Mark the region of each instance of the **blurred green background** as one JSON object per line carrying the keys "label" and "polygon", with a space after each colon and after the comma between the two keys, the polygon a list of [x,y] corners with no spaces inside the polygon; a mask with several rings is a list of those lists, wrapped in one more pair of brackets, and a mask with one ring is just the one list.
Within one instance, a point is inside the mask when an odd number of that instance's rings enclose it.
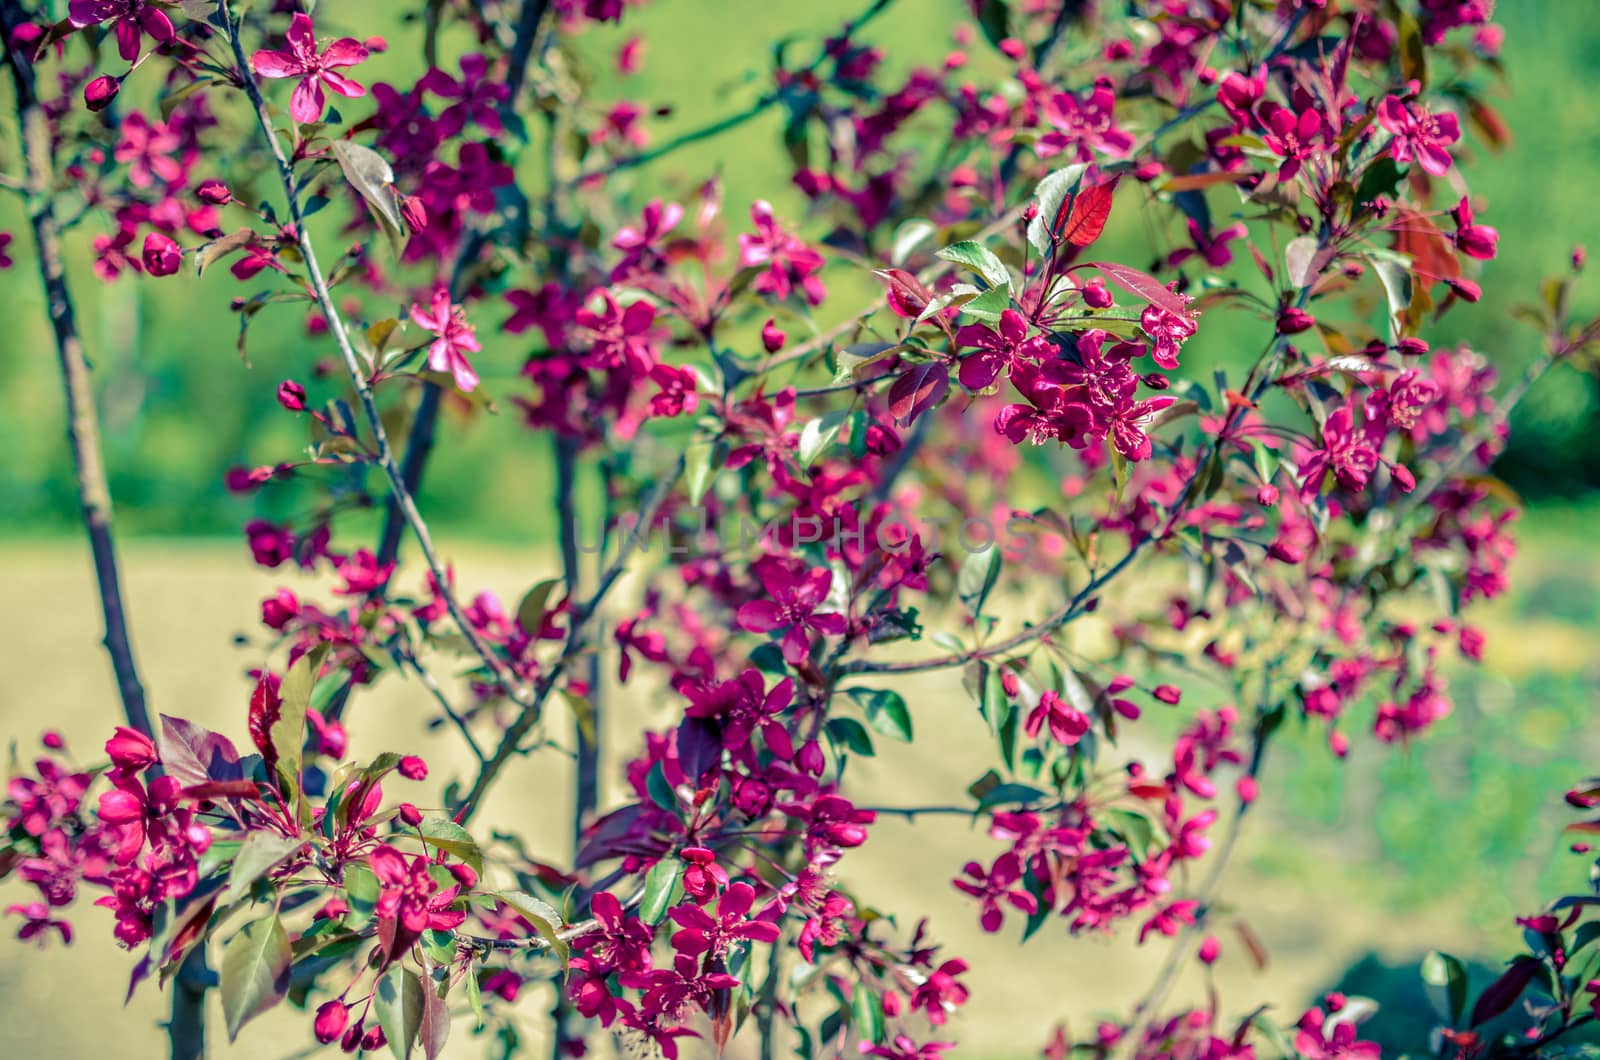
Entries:
{"label": "blurred green background", "polygon": [[[1519,412],[1499,472],[1529,503],[1514,592],[1483,619],[1491,640],[1486,666],[1453,676],[1457,712],[1414,748],[1383,748],[1359,738],[1348,762],[1335,762],[1315,732],[1297,732],[1274,750],[1263,784],[1285,794],[1249,837],[1231,887],[1273,956],[1268,971],[1254,971],[1232,946],[1237,1002],[1264,993],[1286,1008],[1307,1000],[1364,958],[1405,970],[1431,945],[1492,961],[1520,937],[1510,918],[1585,878],[1586,862],[1563,852],[1561,790],[1600,765],[1590,708],[1600,687],[1594,632],[1600,625],[1600,567],[1590,490],[1600,484],[1599,398],[1593,378],[1559,369],[1535,389]],[[307,334],[294,310],[270,309],[252,327],[249,363],[239,362],[228,299],[247,290],[220,269],[202,279],[95,281],[87,265],[94,220],[73,236],[76,289],[104,416],[106,450],[134,594],[133,618],[158,709],[186,711],[237,733],[243,656],[196,669],[194,654],[224,650],[232,632],[248,629],[265,578],[249,572],[237,529],[254,514],[292,512],[292,489],[241,500],[222,489],[226,468],[280,461],[305,441],[272,399],[276,383],[333,350]],[[0,272],[0,316],[8,328],[0,384],[11,398],[0,422],[0,583],[9,597],[0,693],[8,734],[26,742],[48,718],[85,750],[98,744],[113,711],[78,531],[54,357],[22,219],[12,198],[0,198],[0,231],[14,231],[16,267]],[[1562,271],[1574,244],[1597,239],[1595,189],[1600,183],[1600,23],[1590,2],[1501,3],[1509,95],[1495,99],[1517,142],[1498,157],[1474,146],[1466,172],[1473,194],[1490,203],[1479,219],[1501,229],[1501,256],[1483,271],[1483,304],[1455,309],[1431,333],[1441,342],[1467,341],[1511,375],[1536,352],[1535,336],[1511,318],[1511,306],[1535,299],[1540,278]],[[943,935],[975,957],[977,986],[999,973],[1006,985],[978,995],[958,1030],[984,1056],[1030,1056],[1056,1008],[1079,1019],[1134,997],[1145,978],[1093,943],[1037,939],[1017,957],[1011,940],[984,940],[945,883],[972,847],[964,829],[922,825],[889,842],[862,870],[889,905],[897,889],[921,887]],[[580,46],[599,70],[633,33],[650,42],[641,75],[600,77],[591,96],[598,105],[626,97],[673,106],[647,126],[658,141],[740,107],[758,92],[772,37],[794,35],[803,56],[858,6],[835,0],[750,5],[744,0],[659,0],[630,14],[623,29],[593,30]],[[499,571],[509,594],[547,568],[552,509],[548,446],[509,412],[448,424],[421,500],[449,556],[464,572]],[[726,180],[729,224],[737,230],[753,197],[774,199],[780,216],[803,217],[803,199],[784,182],[775,114],[625,180],[637,198],[686,196],[710,172]],[[942,58],[958,0],[902,0],[867,33],[898,70]],[[86,917],[82,957],[53,955],[41,966],[0,959],[0,994],[39,1013],[55,1011],[50,984],[106,960],[104,934]],[[417,33],[376,0],[321,4],[319,24],[389,35],[393,48],[362,70],[369,82],[412,68]],[[1185,348],[1185,369],[1202,379],[1258,347],[1259,324],[1221,314]],[[477,361],[493,394],[512,395],[526,345],[493,332],[506,311],[491,303],[474,312],[487,349]],[[957,732],[938,771],[922,760],[880,764],[882,781],[932,790],[964,771]],[[66,1016],[21,1026],[49,1055],[73,1055],[57,1034],[88,1048],[107,1028],[65,1026]],[[1109,254],[1147,242],[1144,218],[1125,209],[1108,235]],[[851,265],[828,270],[844,312],[868,289]],[[415,690],[391,692],[402,725],[416,726]],[[1016,1011],[1043,1013],[1040,1027],[1016,1025]],[[929,689],[926,710],[938,710],[948,690]],[[1213,191],[1212,211],[1224,223],[1229,206]],[[0,156],[13,165],[8,132]]]}

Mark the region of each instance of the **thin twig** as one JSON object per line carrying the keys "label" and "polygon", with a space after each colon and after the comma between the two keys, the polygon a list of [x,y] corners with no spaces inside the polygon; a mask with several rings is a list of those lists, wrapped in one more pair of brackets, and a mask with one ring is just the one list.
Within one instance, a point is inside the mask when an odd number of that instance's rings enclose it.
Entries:
{"label": "thin twig", "polygon": [[605,598],[625,570],[634,548],[645,538],[684,469],[685,461],[681,456],[672,471],[659,481],[641,510],[639,527],[633,533],[625,535],[615,558],[602,574],[587,602],[568,611],[569,632],[561,653],[536,682],[530,702],[524,704],[518,716],[505,731],[495,752],[483,766],[458,810],[456,819],[464,824],[481,809],[483,799],[509,760],[519,753],[522,741],[538,720],[544,703],[559,680],[578,655],[587,648],[590,626]]}
{"label": "thin twig", "polygon": [[428,528],[407,485],[382,421],[373,391],[321,269],[297,191],[293,166],[274,128],[268,107],[246,54],[236,21],[224,0],[220,9],[238,68],[239,82],[251,101],[262,134],[275,161],[294,228],[296,244],[301,253],[312,290],[337,345],[376,446],[376,460],[389,481],[393,497],[414,537],[434,578],[439,593],[460,632],[512,700],[522,705],[525,694],[517,677],[491,649],[468,620],[450,588],[445,569],[438,556]]}

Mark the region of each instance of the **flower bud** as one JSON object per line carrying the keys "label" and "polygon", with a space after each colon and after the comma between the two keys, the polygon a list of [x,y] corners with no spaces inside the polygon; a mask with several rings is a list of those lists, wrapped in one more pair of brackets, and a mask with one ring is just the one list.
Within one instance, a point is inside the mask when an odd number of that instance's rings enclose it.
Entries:
{"label": "flower bud", "polygon": [[1470,303],[1476,303],[1481,299],[1482,293],[1481,286],[1473,281],[1460,277],[1456,278],[1446,278],[1445,282],[1459,297]]}
{"label": "flower bud", "polygon": [[153,742],[141,732],[125,726],[117,726],[113,737],[106,742],[105,749],[114,766],[125,773],[137,773],[147,768],[158,760],[156,748]]}
{"label": "flower bud", "polygon": [[1178,705],[1181,699],[1181,690],[1171,684],[1165,684],[1156,687],[1151,694],[1158,700],[1169,705]]}
{"label": "flower bud", "polygon": [[1203,941],[1198,951],[1198,959],[1207,966],[1214,965],[1220,954],[1220,941],[1213,935],[1208,935]]}
{"label": "flower bud", "polygon": [[1248,805],[1255,801],[1259,793],[1259,786],[1257,781],[1254,777],[1246,775],[1240,777],[1236,783],[1236,793],[1241,803]]}
{"label": "flower bud", "polygon": [[303,411],[305,407],[306,392],[302,386],[293,380],[284,380],[277,389],[277,399],[281,406],[287,410],[294,412]]}
{"label": "flower bud", "polygon": [[786,340],[786,334],[776,326],[775,319],[769,319],[762,328],[761,337],[764,349],[769,353],[776,353],[782,348]]}
{"label": "flower bud", "polygon": [[1279,489],[1269,484],[1265,484],[1257,489],[1257,503],[1264,507],[1274,507],[1280,498]]}
{"label": "flower bud", "polygon": [[342,1037],[347,1028],[349,1020],[349,1008],[340,1000],[330,1000],[317,1009],[313,1027],[315,1036],[319,1042],[326,1044]]}
{"label": "flower bud", "polygon": [[1404,356],[1420,356],[1426,354],[1430,348],[1429,344],[1423,339],[1412,337],[1407,337],[1399,340],[1395,347],[1398,352]]}
{"label": "flower bud", "polygon": [[415,781],[425,780],[428,774],[428,769],[424,760],[416,756],[404,756],[398,764],[398,772],[407,779]]}
{"label": "flower bud", "polygon": [[65,747],[65,740],[60,732],[53,730],[49,730],[42,735],[41,742],[45,748],[58,751]]}
{"label": "flower bud", "polygon": [[1015,61],[1020,61],[1027,53],[1026,47],[1022,41],[1013,37],[1007,37],[998,42],[998,48],[1004,56]]}
{"label": "flower bud", "polygon": [[381,1026],[374,1026],[368,1030],[361,1040],[361,1049],[368,1051],[375,1051],[384,1047],[388,1042]]}
{"label": "flower bud", "polygon": [[203,201],[216,206],[225,206],[233,201],[231,191],[225,183],[216,179],[208,179],[200,184],[196,190],[197,197]]}
{"label": "flower bud", "polygon": [[164,234],[152,232],[147,236],[142,249],[141,258],[143,266],[149,275],[157,277],[169,276],[178,272],[182,262],[182,253],[177,243]]}
{"label": "flower bud", "polygon": [[1281,335],[1297,334],[1307,330],[1314,326],[1315,321],[1311,314],[1302,309],[1295,307],[1284,309],[1277,320],[1277,333]]}
{"label": "flower bud", "polygon": [[355,1053],[360,1047],[363,1034],[363,1022],[359,1022],[349,1027],[340,1040],[340,1050],[346,1053]]}
{"label": "flower bud", "polygon": [[417,196],[407,195],[400,198],[400,211],[403,219],[409,228],[414,232],[423,232],[429,227],[429,216],[424,202]]}
{"label": "flower bud", "polygon": [[818,742],[813,739],[808,741],[799,751],[796,761],[800,768],[806,773],[812,776],[820,776],[824,770],[826,765],[824,754]]}
{"label": "flower bud", "polygon": [[101,76],[90,81],[84,90],[84,101],[90,111],[98,112],[104,109],[113,101],[120,91],[121,79],[110,76]]}
{"label": "flower bud", "polygon": [[1114,298],[1103,280],[1096,278],[1083,285],[1082,291],[1085,303],[1092,308],[1103,309],[1110,308],[1114,303]]}
{"label": "flower bud", "polygon": [[469,891],[476,886],[479,878],[477,873],[469,866],[464,864],[455,864],[448,867],[450,873],[463,889]]}
{"label": "flower bud", "polygon": [[401,803],[398,808],[398,815],[404,824],[411,827],[418,827],[422,821],[422,815],[420,811],[413,803]]}
{"label": "flower bud", "polygon": [[1158,372],[1152,372],[1141,376],[1141,381],[1147,388],[1159,391],[1169,389],[1172,383],[1169,378]]}

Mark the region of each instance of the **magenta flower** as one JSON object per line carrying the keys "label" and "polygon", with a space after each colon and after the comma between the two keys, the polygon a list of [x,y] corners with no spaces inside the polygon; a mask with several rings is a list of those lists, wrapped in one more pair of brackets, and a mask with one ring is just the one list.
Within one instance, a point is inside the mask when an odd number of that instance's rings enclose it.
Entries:
{"label": "magenta flower", "polygon": [[71,0],[68,6],[68,17],[73,26],[81,28],[112,22],[120,56],[130,63],[138,57],[143,34],[147,33],[160,44],[170,43],[177,36],[174,25],[162,9],[148,0]]}
{"label": "magenta flower", "polygon": [[818,613],[829,593],[833,573],[826,567],[809,569],[798,563],[792,564],[776,557],[765,557],[754,564],[755,573],[771,599],[747,602],[739,609],[737,617],[740,627],[750,632],[763,633],[784,628],[788,629],[782,643],[784,658],[795,664],[805,657],[810,645],[807,629],[825,635],[841,635],[848,629],[845,616],[836,612]]}
{"label": "magenta flower", "polygon": [[1321,114],[1313,107],[1309,107],[1297,114],[1288,108],[1269,104],[1270,109],[1266,113],[1263,140],[1268,148],[1283,159],[1278,172],[1280,180],[1290,180],[1299,172],[1302,162],[1316,151],[1324,132],[1324,122]]}
{"label": "magenta flower", "polygon": [[959,372],[959,379],[962,385],[973,391],[983,390],[992,384],[999,374],[1021,363],[1036,362],[1053,352],[1049,341],[1042,336],[1027,337],[1028,325],[1024,317],[1013,309],[1002,311],[996,328],[981,324],[965,325],[956,334],[956,344],[962,348],[976,347],[975,351],[963,357]]}
{"label": "magenta flower", "polygon": [[8,232],[0,232],[0,270],[6,269],[12,267],[15,262],[7,255],[7,250],[13,239],[13,235]]}
{"label": "magenta flower", "polygon": [[822,256],[799,239],[783,230],[774,217],[771,204],[759,199],[751,208],[751,216],[757,230],[756,234],[743,233],[738,236],[741,267],[764,266],[764,270],[755,280],[753,286],[756,291],[784,300],[797,286],[811,305],[819,305],[825,296],[825,289],[818,274],[824,263]]}
{"label": "magenta flower", "polygon": [[1389,95],[1379,105],[1377,111],[1379,125],[1395,136],[1389,149],[1395,162],[1405,164],[1415,159],[1425,172],[1440,177],[1450,169],[1452,160],[1446,146],[1456,143],[1460,137],[1459,123],[1455,115],[1447,113],[1435,115],[1420,103],[1409,106],[1397,97]]}
{"label": "magenta flower", "polygon": [[776,942],[781,934],[779,925],[767,921],[746,919],[755,899],[754,889],[747,883],[739,882],[731,885],[719,899],[715,917],[699,906],[687,903],[673,908],[668,915],[681,927],[672,937],[672,945],[679,954],[698,957],[707,953],[724,957],[738,941],[747,940],[769,943]]}
{"label": "magenta flower", "polygon": [[1352,406],[1346,404],[1328,416],[1323,428],[1323,446],[1302,464],[1301,498],[1307,501],[1318,493],[1325,473],[1333,470],[1341,487],[1354,492],[1364,489],[1370,476],[1378,466],[1379,456],[1375,441],[1370,425],[1356,429]]}
{"label": "magenta flower", "polygon": [[441,289],[435,292],[428,311],[414,302],[410,310],[411,320],[437,337],[429,346],[428,365],[434,371],[449,372],[462,392],[470,392],[479,384],[479,378],[463,351],[479,352],[481,348],[473,327],[467,322],[463,308],[453,304],[448,291]]}
{"label": "magenta flower", "polygon": [[1003,927],[1004,913],[1002,902],[1030,917],[1038,911],[1038,902],[1034,895],[1022,886],[1023,864],[1014,852],[1007,852],[998,858],[991,869],[985,871],[977,861],[968,861],[963,870],[968,879],[957,878],[952,884],[959,890],[981,901],[980,924],[985,932],[996,933]]}
{"label": "magenta flower", "polygon": [[1025,723],[1025,733],[1031,738],[1036,736],[1047,723],[1053,738],[1064,746],[1071,746],[1077,743],[1090,728],[1090,719],[1058,696],[1054,691],[1044,691],[1038,704],[1030,713]]}
{"label": "magenta flower", "polygon": [[920,1045],[908,1035],[897,1034],[891,1043],[878,1045],[867,1042],[860,1043],[859,1048],[862,1055],[886,1058],[890,1060],[940,1060],[945,1051],[954,1048],[954,1043],[931,1041]]}
{"label": "magenta flower", "polygon": [[1455,242],[1461,252],[1479,260],[1492,260],[1497,253],[1498,233],[1495,228],[1474,223],[1474,215],[1469,199],[1463,196],[1457,206],[1452,208],[1450,213],[1457,227]]}
{"label": "magenta flower", "polygon": [[318,54],[312,19],[304,13],[295,13],[287,34],[290,51],[260,50],[251,58],[251,65],[257,75],[272,79],[296,77],[301,78],[292,95],[290,112],[296,123],[307,124],[321,120],[326,105],[323,85],[346,98],[359,98],[367,93],[364,86],[333,71],[337,68],[354,67],[368,58],[368,49],[354,38],[340,38]]}
{"label": "magenta flower", "polygon": [[459,885],[441,889],[428,871],[428,858],[419,854],[408,863],[404,856],[392,847],[379,846],[368,857],[368,864],[383,887],[374,911],[380,919],[391,921],[413,938],[428,929],[449,930],[461,925],[467,913],[448,909],[460,891]]}
{"label": "magenta flower", "polygon": [[1219,268],[1232,262],[1234,256],[1227,244],[1248,235],[1244,223],[1233,224],[1213,234],[1202,229],[1194,219],[1190,218],[1187,222],[1188,229],[1193,246],[1176,249],[1167,257],[1168,265],[1176,267],[1197,254],[1210,266]]}

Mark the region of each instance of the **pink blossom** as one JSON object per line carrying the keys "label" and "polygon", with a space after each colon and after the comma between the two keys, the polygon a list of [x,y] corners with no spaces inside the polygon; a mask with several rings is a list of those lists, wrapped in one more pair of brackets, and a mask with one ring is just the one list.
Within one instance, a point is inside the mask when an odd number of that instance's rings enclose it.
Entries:
{"label": "pink blossom", "polygon": [[428,365],[433,371],[450,373],[462,392],[471,392],[479,384],[479,378],[466,356],[466,352],[479,352],[482,348],[461,306],[453,304],[449,292],[441,288],[435,291],[428,310],[413,302],[410,311],[412,321],[437,337],[429,346]]}
{"label": "pink blossom", "polygon": [[1460,132],[1457,117],[1449,112],[1435,115],[1422,103],[1409,104],[1390,94],[1378,106],[1378,124],[1395,136],[1388,149],[1396,162],[1404,164],[1415,160],[1429,174],[1442,177],[1450,168],[1453,160],[1446,148],[1460,139]]}
{"label": "pink blossom", "polygon": [[167,44],[175,39],[176,31],[170,19],[160,6],[147,0],[71,0],[68,6],[68,17],[73,26],[83,28],[113,21],[119,56],[130,63],[138,57],[143,35],[147,34],[159,44]]}
{"label": "pink blossom", "polygon": [[319,54],[311,16],[298,12],[292,17],[287,36],[289,51],[259,50],[252,56],[251,65],[257,75],[271,79],[297,77],[301,79],[292,93],[290,114],[300,125],[320,121],[326,108],[324,86],[347,98],[358,98],[366,94],[365,86],[333,71],[355,66],[368,59],[368,49],[354,38],[340,38]]}

